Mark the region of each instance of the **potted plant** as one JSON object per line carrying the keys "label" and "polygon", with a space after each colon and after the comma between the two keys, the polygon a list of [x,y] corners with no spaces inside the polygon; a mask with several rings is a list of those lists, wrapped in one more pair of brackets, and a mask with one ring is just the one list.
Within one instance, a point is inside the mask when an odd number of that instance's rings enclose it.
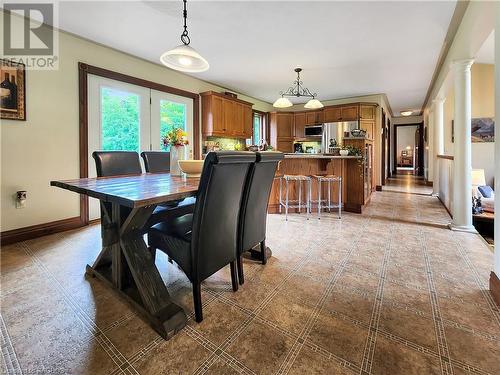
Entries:
{"label": "potted plant", "polygon": [[339,152],[340,156],[348,156],[349,154],[349,150],[347,146],[343,146],[340,150]]}
{"label": "potted plant", "polygon": [[178,127],[174,127],[173,129],[167,132],[163,138],[163,143],[165,147],[170,147],[170,172],[172,175],[179,176],[181,175],[181,171],[177,160],[186,160],[186,147],[185,146],[189,145],[187,134],[182,128]]}

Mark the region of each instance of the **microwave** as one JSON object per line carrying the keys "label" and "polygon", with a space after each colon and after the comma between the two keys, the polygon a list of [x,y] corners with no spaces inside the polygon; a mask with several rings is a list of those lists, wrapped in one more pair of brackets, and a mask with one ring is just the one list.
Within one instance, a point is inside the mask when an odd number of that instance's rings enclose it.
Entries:
{"label": "microwave", "polygon": [[305,126],[305,136],[306,138],[311,137],[322,137],[323,131],[323,125],[321,124],[317,125],[313,125]]}

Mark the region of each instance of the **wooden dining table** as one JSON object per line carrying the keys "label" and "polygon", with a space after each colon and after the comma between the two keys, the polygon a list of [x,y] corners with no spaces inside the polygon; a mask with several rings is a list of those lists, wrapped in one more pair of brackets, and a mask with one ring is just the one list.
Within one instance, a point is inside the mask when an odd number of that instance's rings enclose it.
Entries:
{"label": "wooden dining table", "polygon": [[148,221],[158,205],[196,195],[200,179],[174,176],[168,173],[152,174],[146,174],[112,177],[88,178],[60,181],[51,181],[50,185],[99,199],[101,207],[101,225],[102,249],[93,265],[87,265],[86,272],[90,276],[99,278],[110,286],[136,308],[139,312],[163,338],[168,339],[185,326],[187,319],[186,315],[181,307],[173,303],[157,268],[154,259],[144,239],[144,235],[147,231]]}

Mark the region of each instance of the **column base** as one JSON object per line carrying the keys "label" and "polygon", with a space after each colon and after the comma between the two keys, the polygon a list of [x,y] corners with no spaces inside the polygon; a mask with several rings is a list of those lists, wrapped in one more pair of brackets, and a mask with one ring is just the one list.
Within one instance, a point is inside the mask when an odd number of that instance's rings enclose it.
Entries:
{"label": "column base", "polygon": [[462,225],[457,225],[453,223],[449,223],[448,225],[449,229],[454,230],[452,231],[457,231],[473,233],[478,233],[474,226]]}
{"label": "column base", "polygon": [[489,285],[490,287],[490,291],[498,307],[499,306],[500,308],[500,281],[496,274],[492,271],[490,275]]}

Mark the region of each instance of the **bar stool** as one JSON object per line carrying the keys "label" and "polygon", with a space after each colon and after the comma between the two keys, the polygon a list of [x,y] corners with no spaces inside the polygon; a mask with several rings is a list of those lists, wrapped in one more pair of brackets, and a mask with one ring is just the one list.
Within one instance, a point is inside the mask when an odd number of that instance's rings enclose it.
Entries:
{"label": "bar stool", "polygon": [[[338,208],[338,218],[341,219],[342,195],[342,177],[338,176],[330,175],[323,176],[315,175],[315,177],[318,183],[318,199],[317,203],[318,207],[318,219],[322,218],[321,217],[321,211],[322,207],[326,209],[327,208],[330,213],[332,208]],[[338,204],[332,204],[331,199],[331,184],[338,184]],[[324,200],[327,204],[322,205],[322,200],[321,196],[322,190],[322,185],[323,181],[327,183],[328,191],[328,199]]]}
{"label": "bar stool", "polygon": [[[275,178],[280,180],[279,185],[279,212],[282,213],[282,207],[286,208],[285,209],[285,219],[287,222],[288,216],[288,208],[298,208],[300,214],[302,206],[302,182],[306,182],[306,200],[305,205],[307,217],[308,220],[311,212],[311,182],[312,180],[310,176],[300,175],[286,175],[278,176]],[[298,182],[298,199],[289,200],[289,182]],[[285,202],[283,202],[282,195],[282,184],[284,179],[285,181]],[[291,203],[297,203],[295,204],[289,204]]]}

